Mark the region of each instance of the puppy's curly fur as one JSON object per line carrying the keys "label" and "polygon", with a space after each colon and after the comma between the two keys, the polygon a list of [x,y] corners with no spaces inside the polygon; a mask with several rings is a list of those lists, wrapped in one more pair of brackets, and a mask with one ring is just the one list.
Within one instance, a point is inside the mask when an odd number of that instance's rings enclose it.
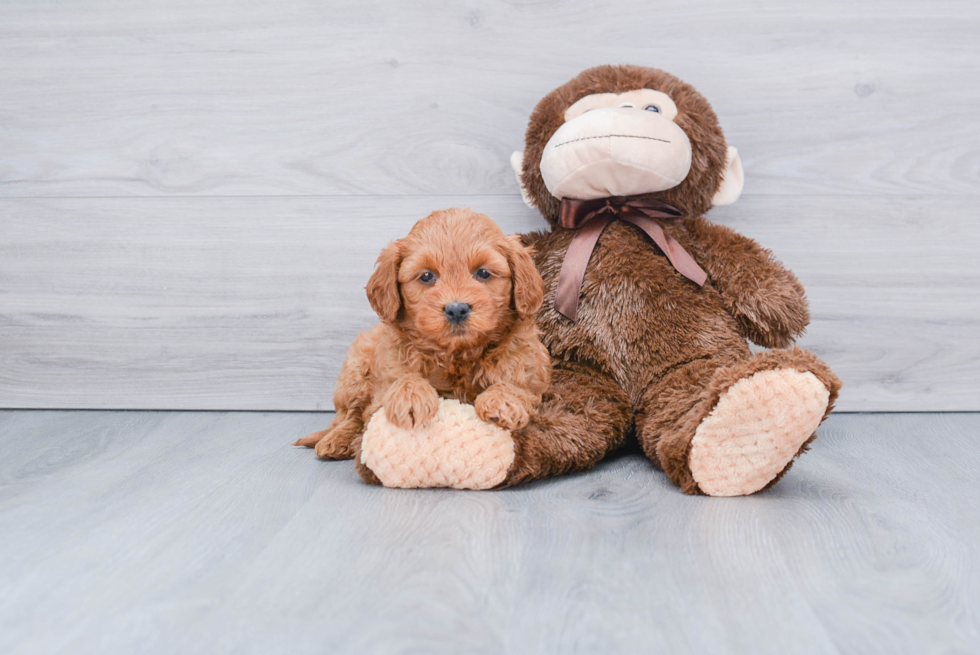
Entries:
{"label": "puppy's curly fur", "polygon": [[[512,430],[526,426],[550,381],[551,366],[548,352],[539,339],[534,317],[542,303],[542,281],[527,249],[516,236],[507,237],[490,218],[467,209],[450,209],[435,212],[415,225],[407,236],[392,243],[382,252],[367,286],[368,300],[383,322],[361,333],[350,347],[335,388],[336,418],[328,429],[297,440],[296,445],[315,447],[317,456],[326,459],[348,459],[357,456],[361,437],[370,417],[383,406],[389,422],[406,429],[419,426],[435,416],[440,396],[474,404],[478,418]],[[456,324],[449,320],[445,308],[452,303],[465,303],[471,308],[465,321]]]}

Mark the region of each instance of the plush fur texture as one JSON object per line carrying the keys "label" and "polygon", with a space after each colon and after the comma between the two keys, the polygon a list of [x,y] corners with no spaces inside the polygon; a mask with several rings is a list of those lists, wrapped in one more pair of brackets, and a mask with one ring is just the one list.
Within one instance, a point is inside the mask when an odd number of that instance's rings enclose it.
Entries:
{"label": "plush fur texture", "polygon": [[[748,430],[768,439],[778,454],[758,458],[768,466],[783,457],[775,471],[764,470],[762,488],[778,480],[815,435],[809,422],[800,420],[779,439],[769,437],[768,417],[816,414],[821,421],[831,410],[841,384],[837,377],[811,353],[797,349],[751,354],[746,339],[771,348],[786,348],[804,331],[810,317],[802,286],[769,252],[750,239],[703,218],[722,180],[728,147],[711,106],[695,89],[663,71],[632,66],[606,66],[588,70],[546,96],[534,110],[527,130],[522,179],[524,190],[552,226],[552,231],[525,235],[524,242],[535,250],[535,262],[544,280],[544,302],[537,319],[556,368],[540,409],[528,425],[515,431],[516,458],[503,486],[590,467],[634,433],[646,453],[685,493],[703,493],[690,466],[691,442],[728,390],[761,371],[794,371],[811,376],[778,375],[788,386],[772,406],[740,407],[716,413],[710,442],[734,441],[729,446],[711,451],[737,454]],[[616,220],[606,228],[591,258],[582,289],[577,323],[557,313],[553,306],[556,281],[573,232],[558,226],[560,202],[547,191],[539,169],[543,147],[563,121],[566,108],[586,95],[649,88],[667,93],[678,106],[677,124],[686,131],[692,146],[691,171],[679,186],[646,196],[667,202],[683,210],[683,218],[662,221],[665,232],[676,239],[708,273],[708,282],[702,289],[679,274],[651,241],[636,227]],[[715,462],[717,470],[728,471],[732,479],[712,480],[711,489],[756,491],[759,475]],[[821,407],[800,410],[795,404],[811,402],[813,378],[823,387]]]}
{"label": "plush fur texture", "polygon": [[[551,365],[533,319],[542,302],[542,283],[528,251],[516,237],[506,237],[489,217],[459,208],[435,212],[415,225],[407,237],[395,241],[383,251],[367,287],[368,298],[383,323],[361,333],[350,347],[335,388],[336,418],[328,429],[298,440],[295,444],[315,447],[317,456],[326,459],[356,458],[359,472],[371,483],[380,480],[358,457],[365,425],[383,405],[386,423],[405,430],[421,428],[436,415],[442,397],[473,404],[478,419],[509,429],[523,428],[532,416],[550,379]],[[471,308],[468,318],[459,325],[449,322],[444,308],[451,303],[467,303]]]}

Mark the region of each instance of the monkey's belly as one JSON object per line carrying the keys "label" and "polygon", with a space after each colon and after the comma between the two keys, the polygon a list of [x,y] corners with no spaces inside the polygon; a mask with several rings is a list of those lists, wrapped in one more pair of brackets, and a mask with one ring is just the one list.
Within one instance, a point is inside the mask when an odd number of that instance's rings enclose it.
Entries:
{"label": "monkey's belly", "polygon": [[590,261],[580,298],[578,321],[560,341],[553,344],[553,354],[567,344],[582,344],[571,356],[577,359],[594,359],[591,363],[611,374],[634,398],[666,371],[680,364],[697,359],[728,354],[748,354],[746,342],[739,333],[737,323],[724,307],[720,296],[710,282],[701,287],[679,274],[656,246],[635,234],[622,232],[627,226],[610,225]]}

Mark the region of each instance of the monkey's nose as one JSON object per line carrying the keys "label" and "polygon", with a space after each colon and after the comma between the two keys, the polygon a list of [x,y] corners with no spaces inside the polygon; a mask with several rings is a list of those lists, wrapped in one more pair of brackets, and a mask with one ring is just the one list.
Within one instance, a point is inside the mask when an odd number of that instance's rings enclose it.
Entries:
{"label": "monkey's nose", "polygon": [[466,321],[471,310],[470,304],[455,302],[444,306],[444,312],[448,320],[453,324],[460,324]]}

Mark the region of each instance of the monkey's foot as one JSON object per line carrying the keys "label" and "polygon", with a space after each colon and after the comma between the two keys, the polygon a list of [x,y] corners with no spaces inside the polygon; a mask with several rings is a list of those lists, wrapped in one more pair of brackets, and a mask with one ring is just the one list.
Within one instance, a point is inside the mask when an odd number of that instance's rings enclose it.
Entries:
{"label": "monkey's foot", "polygon": [[447,487],[459,489],[489,489],[503,482],[514,460],[515,454],[514,442],[509,431],[479,420],[472,405],[462,404],[455,400],[441,399],[438,411],[432,419],[418,428],[409,430],[396,427],[387,420],[383,408],[372,417],[362,438],[360,460],[384,486],[402,488]]}
{"label": "monkey's foot", "polygon": [[724,392],[709,415],[701,421],[692,440],[689,459],[690,470],[701,491],[710,496],[734,496],[751,494],[765,487],[783,471],[812,435],[822,419],[829,403],[830,392],[812,373],[786,369],[760,371],[735,383]]}

